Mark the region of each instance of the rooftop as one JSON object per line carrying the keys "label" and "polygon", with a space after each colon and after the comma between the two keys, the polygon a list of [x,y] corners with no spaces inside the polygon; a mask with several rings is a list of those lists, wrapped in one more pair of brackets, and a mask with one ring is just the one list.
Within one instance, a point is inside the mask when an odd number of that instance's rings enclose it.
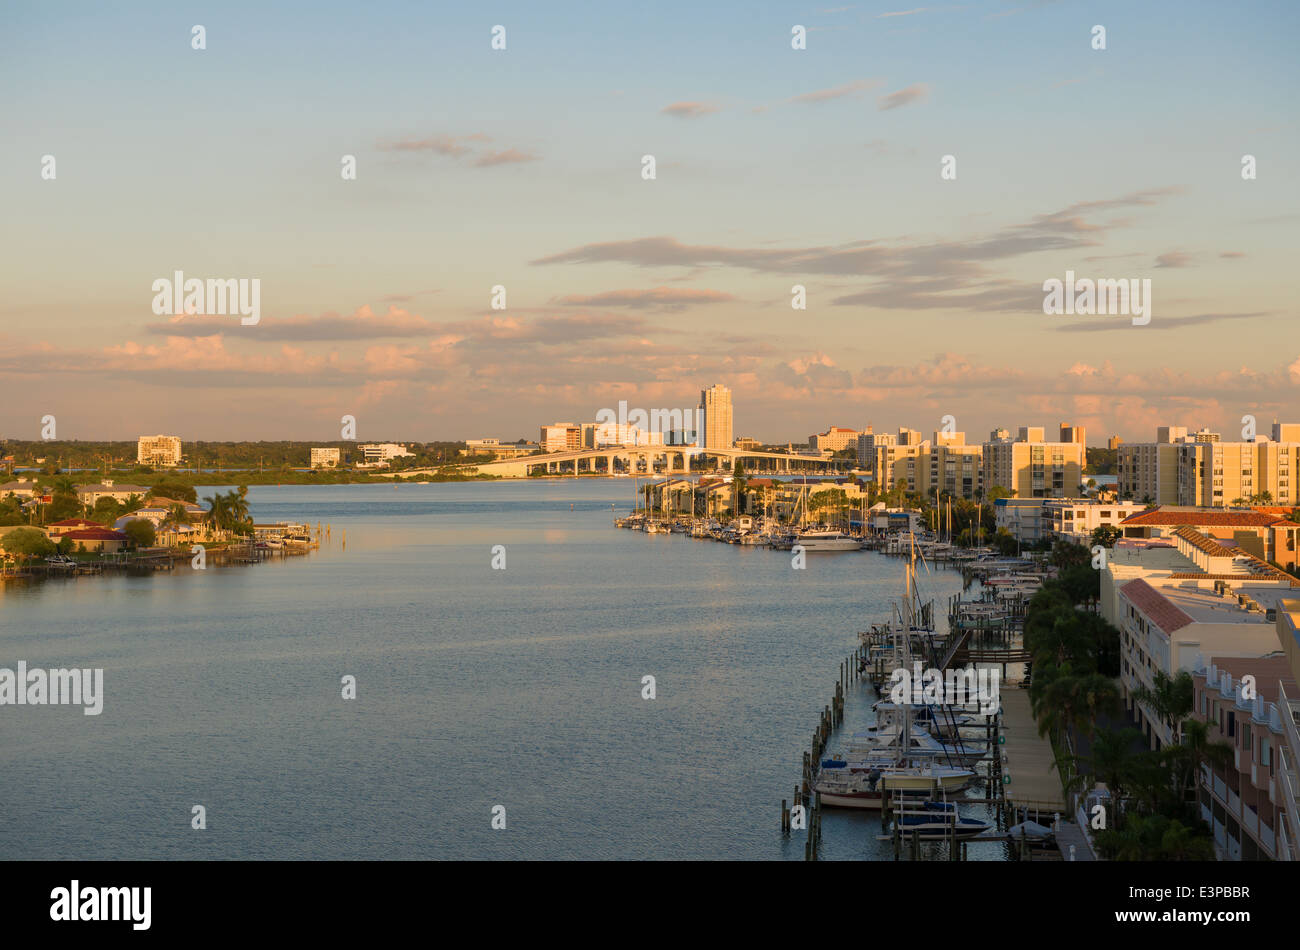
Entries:
{"label": "rooftop", "polygon": [[1172,526],[1177,525],[1219,527],[1267,527],[1280,519],[1276,516],[1255,510],[1230,510],[1186,508],[1175,508],[1166,506],[1132,515],[1122,521],[1122,526]]}

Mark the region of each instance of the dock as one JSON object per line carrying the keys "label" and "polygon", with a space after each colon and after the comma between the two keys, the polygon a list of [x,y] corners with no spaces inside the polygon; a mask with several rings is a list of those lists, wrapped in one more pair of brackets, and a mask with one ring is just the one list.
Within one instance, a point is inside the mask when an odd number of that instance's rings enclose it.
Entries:
{"label": "dock", "polygon": [[1055,766],[1055,758],[1050,742],[1039,734],[1031,709],[1027,689],[1002,689],[1002,732],[1005,737],[1003,771],[1006,802],[1013,806],[1043,811],[1051,809],[1065,815],[1066,808],[1059,775]]}

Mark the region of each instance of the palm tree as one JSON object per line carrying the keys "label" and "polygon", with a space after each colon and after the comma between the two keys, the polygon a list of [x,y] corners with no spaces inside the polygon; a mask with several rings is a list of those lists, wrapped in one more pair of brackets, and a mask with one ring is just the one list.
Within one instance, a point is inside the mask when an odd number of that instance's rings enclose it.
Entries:
{"label": "palm tree", "polygon": [[1209,735],[1209,725],[1205,721],[1193,718],[1187,721],[1182,731],[1184,741],[1178,750],[1183,752],[1185,757],[1185,770],[1183,777],[1184,800],[1194,802],[1196,797],[1196,787],[1201,766],[1207,764],[1221,769],[1234,759],[1234,751],[1232,745],[1224,741],[1211,739]]}
{"label": "palm tree", "polygon": [[1155,670],[1152,687],[1140,686],[1133,691],[1133,697],[1143,704],[1171,729],[1174,744],[1180,742],[1182,723],[1191,713],[1194,707],[1194,685],[1191,675],[1182,669],[1172,678],[1162,670]]}
{"label": "palm tree", "polygon": [[179,526],[191,524],[191,518],[185,507],[181,503],[173,504],[160,524],[160,530],[165,533],[169,531],[174,534]]}
{"label": "palm tree", "polygon": [[212,496],[208,496],[203,500],[210,506],[206,516],[207,520],[215,530],[225,530],[230,523],[229,504],[227,496],[221,493],[217,493]]}

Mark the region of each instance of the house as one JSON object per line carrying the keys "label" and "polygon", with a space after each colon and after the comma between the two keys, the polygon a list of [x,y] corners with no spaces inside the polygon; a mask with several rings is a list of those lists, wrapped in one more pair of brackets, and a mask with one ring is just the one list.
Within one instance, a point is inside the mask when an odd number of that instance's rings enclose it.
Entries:
{"label": "house", "polygon": [[46,525],[44,530],[48,537],[57,542],[63,535],[76,531],[96,529],[104,529],[104,525],[100,523],[81,518],[70,518]]}
{"label": "house", "polygon": [[112,479],[106,479],[101,483],[78,486],[77,491],[78,498],[82,504],[92,508],[102,498],[110,498],[119,503],[127,502],[133,496],[144,497],[148,491],[147,487],[132,485],[116,485]]}
{"label": "house", "polygon": [[61,537],[69,539],[74,544],[74,551],[83,549],[88,552],[114,552],[123,549],[128,542],[128,537],[124,533],[100,527],[69,531]]}
{"label": "house", "polygon": [[17,480],[8,482],[0,485],[0,499],[12,493],[19,498],[32,499],[37,493],[36,481],[26,478],[21,478]]}

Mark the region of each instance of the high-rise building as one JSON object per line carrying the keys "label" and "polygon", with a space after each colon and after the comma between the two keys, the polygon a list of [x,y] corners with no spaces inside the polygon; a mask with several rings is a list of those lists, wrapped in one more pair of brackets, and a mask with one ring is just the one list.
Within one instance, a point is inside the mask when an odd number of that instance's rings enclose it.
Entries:
{"label": "high-rise building", "polygon": [[182,443],[179,437],[160,435],[138,437],[137,458],[138,464],[159,467],[174,467],[180,463],[182,456]]}
{"label": "high-rise building", "polygon": [[983,491],[988,494],[996,486],[1015,492],[1015,499],[1080,497],[1085,448],[1081,442],[1046,442],[1043,427],[1020,427],[1014,440],[1007,436],[990,440],[983,445]]}
{"label": "high-rise building", "polygon": [[975,499],[981,485],[983,448],[980,444],[966,445],[964,432],[944,432],[937,429],[933,434],[933,440],[918,455],[920,469],[918,482],[923,490],[928,490],[936,498],[944,493],[968,499]]}
{"label": "high-rise building", "polygon": [[1107,447],[1110,450],[1117,450],[1124,441],[1118,436],[1114,435],[1108,438]]}
{"label": "high-rise building", "polygon": [[[1218,507],[1255,503],[1290,505],[1300,503],[1300,492],[1295,481],[1300,470],[1300,438],[1285,440],[1258,437],[1252,441],[1223,442],[1218,434],[1205,429],[1189,434],[1186,427],[1160,426],[1155,442],[1121,445],[1117,457],[1118,489],[1121,496],[1158,505],[1204,506]],[[1273,424],[1275,436],[1300,436],[1300,424]]]}
{"label": "high-rise building", "polygon": [[701,392],[701,400],[699,408],[699,440],[702,447],[708,449],[730,449],[733,443],[733,424],[731,391],[720,384],[716,384]]}
{"label": "high-rise building", "polygon": [[340,449],[336,447],[313,447],[310,451],[310,467],[314,469],[337,468],[340,461]]}

